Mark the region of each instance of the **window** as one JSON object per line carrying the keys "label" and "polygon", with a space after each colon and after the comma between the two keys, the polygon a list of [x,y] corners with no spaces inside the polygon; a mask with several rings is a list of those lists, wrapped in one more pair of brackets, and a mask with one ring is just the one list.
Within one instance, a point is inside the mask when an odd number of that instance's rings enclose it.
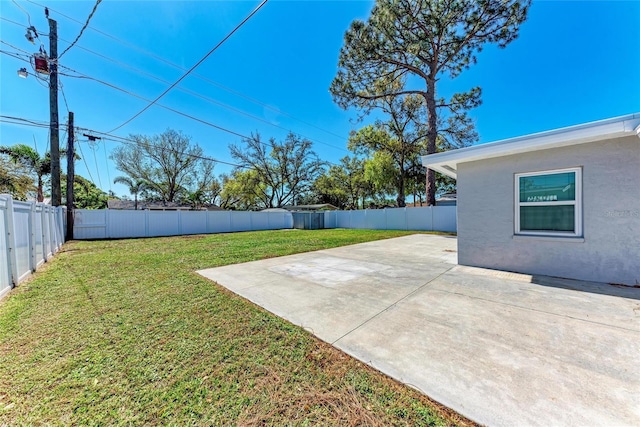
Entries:
{"label": "window", "polygon": [[581,172],[580,168],[567,169],[530,173],[515,174],[516,199],[515,218],[515,234],[533,235],[570,236],[577,237],[582,235]]}

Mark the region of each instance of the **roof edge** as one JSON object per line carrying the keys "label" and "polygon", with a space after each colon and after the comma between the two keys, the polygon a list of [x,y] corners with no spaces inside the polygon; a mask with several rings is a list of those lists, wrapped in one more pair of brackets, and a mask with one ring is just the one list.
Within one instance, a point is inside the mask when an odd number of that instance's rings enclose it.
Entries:
{"label": "roof edge", "polygon": [[547,131],[522,136],[429,155],[422,156],[422,165],[454,178],[457,174],[457,164],[470,161],[480,160],[533,151],[574,145],[636,134],[640,137],[640,112],[629,115]]}

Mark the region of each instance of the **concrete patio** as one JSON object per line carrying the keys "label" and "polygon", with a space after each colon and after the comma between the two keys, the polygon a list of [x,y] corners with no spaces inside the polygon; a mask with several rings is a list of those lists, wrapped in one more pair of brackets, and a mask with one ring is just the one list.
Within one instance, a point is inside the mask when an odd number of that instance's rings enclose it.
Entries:
{"label": "concrete patio", "polygon": [[640,289],[517,274],[458,266],[455,237],[417,234],[411,236],[198,271],[204,276],[274,313],[309,330],[318,337],[479,423],[491,426],[575,426],[592,425],[607,426],[640,425]]}

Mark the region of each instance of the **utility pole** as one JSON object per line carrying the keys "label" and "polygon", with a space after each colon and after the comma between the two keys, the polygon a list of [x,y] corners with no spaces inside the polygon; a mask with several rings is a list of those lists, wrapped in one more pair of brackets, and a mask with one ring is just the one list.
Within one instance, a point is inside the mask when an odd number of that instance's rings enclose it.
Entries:
{"label": "utility pole", "polygon": [[58,95],[58,80],[57,71],[58,67],[57,60],[57,22],[48,17],[49,27],[50,53],[49,60],[50,67],[49,84],[50,106],[50,141],[51,171],[52,196],[51,201],[52,206],[61,206],[60,162],[59,141]]}
{"label": "utility pole", "polygon": [[74,143],[74,112],[69,112],[68,124],[67,169],[66,190],[67,222],[66,240],[72,240],[74,237],[73,233],[74,221],[74,185],[75,175],[74,160],[75,156]]}

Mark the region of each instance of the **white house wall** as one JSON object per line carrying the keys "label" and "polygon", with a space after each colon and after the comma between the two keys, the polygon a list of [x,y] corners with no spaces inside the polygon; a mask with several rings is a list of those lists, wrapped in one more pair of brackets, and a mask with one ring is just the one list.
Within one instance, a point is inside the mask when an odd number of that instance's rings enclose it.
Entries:
{"label": "white house wall", "polygon": [[[611,140],[458,164],[458,258],[460,264],[533,274],[554,276],[601,282],[635,285],[640,283],[640,141],[636,135]],[[514,237],[515,173],[561,169],[582,166],[583,198],[583,239],[523,236]]]}

